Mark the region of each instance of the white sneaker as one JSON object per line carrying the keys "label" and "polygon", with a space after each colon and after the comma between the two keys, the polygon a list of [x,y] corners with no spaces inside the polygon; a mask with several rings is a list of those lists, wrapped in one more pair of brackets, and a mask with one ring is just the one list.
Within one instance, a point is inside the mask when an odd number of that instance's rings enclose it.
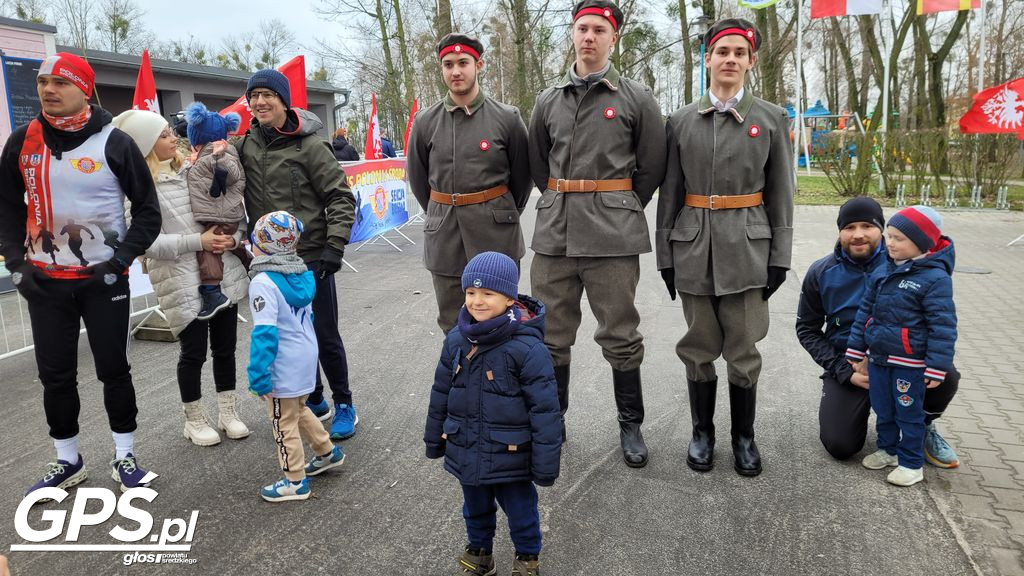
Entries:
{"label": "white sneaker", "polygon": [[219,435],[208,423],[200,401],[182,403],[185,416],[185,422],[183,436],[198,446],[212,446],[220,443],[221,439]]}
{"label": "white sneaker", "polygon": [[873,453],[865,457],[862,461],[862,465],[866,468],[873,470],[878,470],[898,465],[898,460],[897,456],[880,449]]}
{"label": "white sneaker", "polygon": [[886,479],[889,483],[899,486],[907,487],[916,484],[924,479],[923,468],[910,469],[903,466],[899,466],[889,474]]}

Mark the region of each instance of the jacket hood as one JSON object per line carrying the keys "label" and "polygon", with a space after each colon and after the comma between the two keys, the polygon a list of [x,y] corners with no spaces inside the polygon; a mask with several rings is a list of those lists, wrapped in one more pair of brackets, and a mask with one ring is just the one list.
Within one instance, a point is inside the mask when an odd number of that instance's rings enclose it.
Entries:
{"label": "jacket hood", "polygon": [[310,304],[314,298],[315,292],[315,282],[312,270],[299,274],[282,274],[278,272],[267,272],[268,275],[278,288],[289,305],[296,308],[301,308]]}
{"label": "jacket hood", "polygon": [[955,267],[955,248],[952,239],[946,236],[941,236],[935,248],[925,257],[919,260],[914,261],[914,266],[940,268],[944,269],[946,273],[952,275]]}
{"label": "jacket hood", "polygon": [[516,329],[516,334],[531,334],[543,339],[544,335],[546,311],[545,306],[540,300],[524,294],[519,294],[517,300],[516,305],[520,307],[522,314],[522,319]]}

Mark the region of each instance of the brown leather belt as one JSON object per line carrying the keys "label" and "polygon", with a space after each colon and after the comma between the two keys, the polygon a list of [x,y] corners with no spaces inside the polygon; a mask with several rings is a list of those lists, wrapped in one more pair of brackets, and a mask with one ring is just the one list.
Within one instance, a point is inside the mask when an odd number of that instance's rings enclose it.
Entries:
{"label": "brown leather belt", "polygon": [[459,194],[459,193],[450,194],[442,193],[432,189],[430,192],[430,200],[442,204],[457,206],[462,206],[483,203],[499,197],[503,195],[509,191],[507,185],[502,184],[491,188],[477,192]]}
{"label": "brown leather belt", "polygon": [[687,194],[685,198],[685,204],[688,206],[713,210],[744,208],[757,206],[763,204],[762,191],[757,193],[742,195],[730,195],[726,196],[718,195],[711,195],[711,196]]}
{"label": "brown leather belt", "polygon": [[547,189],[562,193],[567,192],[594,192],[627,191],[632,190],[632,179],[585,180],[569,180],[548,178]]}

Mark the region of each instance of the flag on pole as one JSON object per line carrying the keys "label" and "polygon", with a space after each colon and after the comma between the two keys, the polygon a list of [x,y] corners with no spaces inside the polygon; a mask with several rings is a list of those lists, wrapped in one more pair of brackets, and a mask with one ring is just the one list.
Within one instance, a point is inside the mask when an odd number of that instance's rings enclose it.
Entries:
{"label": "flag on pole", "polygon": [[369,160],[384,159],[380,134],[377,110],[376,95],[372,92],[371,103],[371,113],[368,124],[365,146],[364,147],[364,159]]}
{"label": "flag on pole", "polygon": [[811,12],[810,17],[813,19],[838,16],[854,15],[875,14],[881,13],[883,0],[811,0]]}
{"label": "flag on pole", "polygon": [[414,99],[404,136],[403,147],[406,156],[408,156],[408,143],[415,116],[418,110],[418,99]]}
{"label": "flag on pole", "polygon": [[739,0],[739,6],[752,9],[763,9],[773,5],[779,2],[781,0]]}
{"label": "flag on pole", "polygon": [[958,11],[976,9],[981,7],[981,0],[916,0],[916,15],[929,14],[944,11]]}
{"label": "flag on pole", "polygon": [[960,131],[964,133],[1016,133],[1019,139],[1024,140],[1024,77],[987,89],[975,95],[973,105],[959,121]]}
{"label": "flag on pole", "polygon": [[[288,78],[292,107],[304,109],[308,108],[308,102],[304,62],[304,55],[298,55],[276,69]],[[238,113],[241,118],[239,127],[232,135],[244,134],[250,126],[252,116],[245,93],[231,105],[219,111],[222,116],[230,112]]]}
{"label": "flag on pole", "polygon": [[143,53],[133,100],[132,110],[148,110],[159,114],[160,112],[154,78],[147,49]]}

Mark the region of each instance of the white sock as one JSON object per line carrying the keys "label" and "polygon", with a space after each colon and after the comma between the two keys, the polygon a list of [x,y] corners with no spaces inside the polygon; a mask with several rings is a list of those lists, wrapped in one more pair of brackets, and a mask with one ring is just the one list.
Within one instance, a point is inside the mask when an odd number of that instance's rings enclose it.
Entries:
{"label": "white sock", "polygon": [[79,434],[67,439],[54,439],[53,443],[56,450],[58,460],[62,460],[73,464],[77,464],[79,460]]}
{"label": "white sock", "polygon": [[112,434],[115,445],[116,455],[116,459],[124,459],[129,453],[133,453],[134,449],[134,432],[124,433],[118,433],[114,432]]}

